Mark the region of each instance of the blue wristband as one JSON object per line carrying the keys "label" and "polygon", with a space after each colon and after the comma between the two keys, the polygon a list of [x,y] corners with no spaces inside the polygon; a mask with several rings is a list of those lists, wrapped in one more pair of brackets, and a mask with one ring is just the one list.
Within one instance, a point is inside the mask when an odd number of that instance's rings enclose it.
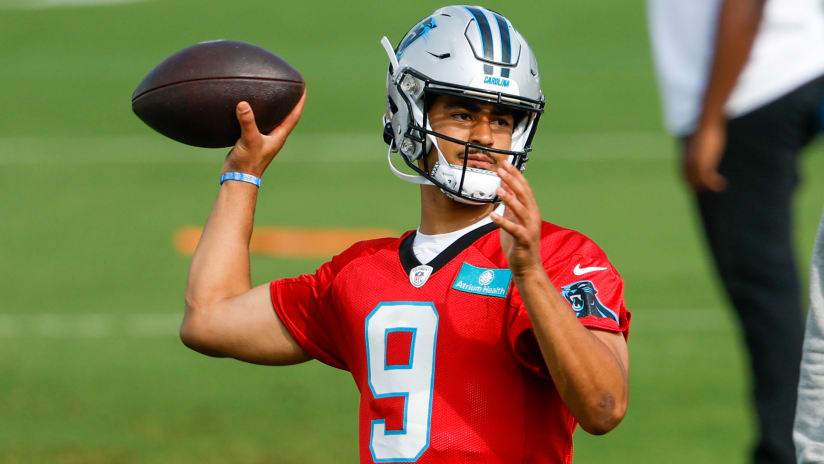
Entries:
{"label": "blue wristband", "polygon": [[249,174],[238,172],[225,172],[220,177],[220,186],[227,180],[232,180],[245,182],[253,184],[259,188],[261,185],[261,179],[255,176]]}

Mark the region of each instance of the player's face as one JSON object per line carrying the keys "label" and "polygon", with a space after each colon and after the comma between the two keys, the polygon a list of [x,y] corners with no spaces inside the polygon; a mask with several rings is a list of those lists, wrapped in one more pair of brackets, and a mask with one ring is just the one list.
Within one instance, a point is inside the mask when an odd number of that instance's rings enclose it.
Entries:
{"label": "player's face", "polygon": [[[434,131],[456,139],[491,148],[509,150],[514,126],[514,116],[511,110],[498,105],[450,96],[440,95],[432,103],[428,115],[431,127]],[[468,155],[467,166],[493,171],[508,157],[507,155],[471,148],[466,152],[464,145],[438,138],[438,144],[448,163],[456,165],[463,165],[465,156]],[[438,158],[434,146],[428,156],[428,167],[430,170]]]}

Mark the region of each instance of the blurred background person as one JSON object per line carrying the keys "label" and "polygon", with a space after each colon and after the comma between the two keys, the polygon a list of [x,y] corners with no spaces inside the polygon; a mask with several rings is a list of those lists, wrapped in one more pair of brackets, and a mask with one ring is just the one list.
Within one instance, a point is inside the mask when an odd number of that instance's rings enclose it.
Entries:
{"label": "blurred background person", "polygon": [[824,94],[824,3],[820,0],[648,0],[648,17],[653,53],[667,129],[680,140],[683,175],[694,195],[708,245],[724,287],[740,320],[750,357],[759,434],[752,461],[759,463],[789,463],[795,460],[792,432],[803,330],[799,286],[793,250],[791,202],[798,183],[798,155],[819,130],[819,110]]}
{"label": "blurred background person", "polygon": [[798,464],[824,463],[824,389],[824,339],[824,216],[822,216],[813,252],[810,279],[810,307],[807,320],[803,349],[794,432]]}

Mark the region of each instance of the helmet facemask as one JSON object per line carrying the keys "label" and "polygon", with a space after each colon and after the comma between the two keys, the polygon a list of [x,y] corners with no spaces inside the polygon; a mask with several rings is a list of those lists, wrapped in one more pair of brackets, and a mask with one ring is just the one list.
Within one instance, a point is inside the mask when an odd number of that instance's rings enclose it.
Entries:
{"label": "helmet facemask", "polygon": [[[543,101],[432,80],[413,69],[404,69],[399,79],[392,83],[401,99],[401,106],[390,99],[387,108],[385,139],[390,145],[390,165],[396,174],[400,174],[391,163],[391,153],[399,152],[405,163],[419,175],[400,177],[404,180],[437,186],[449,197],[462,203],[475,204],[496,203],[500,201],[496,193],[501,181],[495,172],[468,166],[470,150],[499,155],[507,155],[507,161],[523,172],[532,141],[544,105]],[[493,104],[511,111],[514,118],[512,137],[509,150],[493,148],[454,138],[436,131],[429,124],[429,111],[431,102],[440,95],[457,97],[461,99]],[[464,146],[463,163],[459,165],[448,163],[438,143],[438,139]],[[406,128],[402,133],[400,147],[396,143],[397,137],[391,137],[393,120],[405,120]],[[430,167],[427,156],[434,149],[439,159]],[[416,163],[420,158],[423,168]],[[398,117],[400,112],[406,112],[402,117]],[[419,177],[418,181],[410,178]]]}

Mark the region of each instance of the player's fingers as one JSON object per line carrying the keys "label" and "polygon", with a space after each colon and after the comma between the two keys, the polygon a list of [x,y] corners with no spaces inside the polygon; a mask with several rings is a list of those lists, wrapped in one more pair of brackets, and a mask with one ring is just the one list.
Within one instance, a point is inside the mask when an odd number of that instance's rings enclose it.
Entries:
{"label": "player's fingers", "polygon": [[531,219],[531,215],[529,211],[521,201],[512,193],[501,187],[498,188],[497,194],[505,204],[507,211],[512,213],[517,220],[522,223],[526,223]]}
{"label": "player's fingers", "polygon": [[502,229],[508,232],[511,230],[514,230],[515,224],[510,220],[498,214],[493,212],[489,216],[492,221]]}
{"label": "player's fingers", "polygon": [[255,121],[254,114],[251,107],[247,101],[240,101],[236,107],[236,116],[241,128],[241,139],[246,145],[257,140],[261,135]]}
{"label": "player's fingers", "polygon": [[528,181],[527,180],[522,171],[509,162],[505,162],[504,165],[507,172],[512,175],[512,177],[518,181],[522,187],[525,193],[531,195],[532,191]]}
{"label": "player's fingers", "polygon": [[516,195],[515,193],[503,178],[501,178],[501,184],[500,182],[499,188],[503,190],[505,194],[507,194],[513,197],[517,196]]}
{"label": "player's fingers", "polygon": [[508,233],[514,238],[516,242],[527,242],[527,232],[526,228],[496,213],[491,213],[489,216],[495,224]]}
{"label": "player's fingers", "polygon": [[501,186],[504,190],[503,196],[499,195],[507,205],[513,205],[513,211],[523,224],[530,224],[540,221],[540,214],[538,211],[537,204],[531,191],[526,188],[523,177],[518,178],[508,169],[504,170],[499,170],[499,176],[502,180]]}
{"label": "player's fingers", "polygon": [[289,134],[296,126],[300,120],[305,103],[306,97],[306,92],[305,89],[301,98],[295,106],[279,125],[272,130],[269,135],[272,136],[277,136],[284,133]]}
{"label": "player's fingers", "polygon": [[528,181],[521,170],[515,167],[510,163],[508,169],[511,172],[514,178],[518,179],[519,182],[523,189],[523,195],[526,202],[531,208],[537,208],[537,202],[534,196],[534,194]]}
{"label": "player's fingers", "polygon": [[498,170],[498,174],[501,179],[503,184],[516,195],[519,201],[526,205],[532,206],[533,202],[533,196],[529,188],[525,178],[514,166],[509,163],[504,163]]}

